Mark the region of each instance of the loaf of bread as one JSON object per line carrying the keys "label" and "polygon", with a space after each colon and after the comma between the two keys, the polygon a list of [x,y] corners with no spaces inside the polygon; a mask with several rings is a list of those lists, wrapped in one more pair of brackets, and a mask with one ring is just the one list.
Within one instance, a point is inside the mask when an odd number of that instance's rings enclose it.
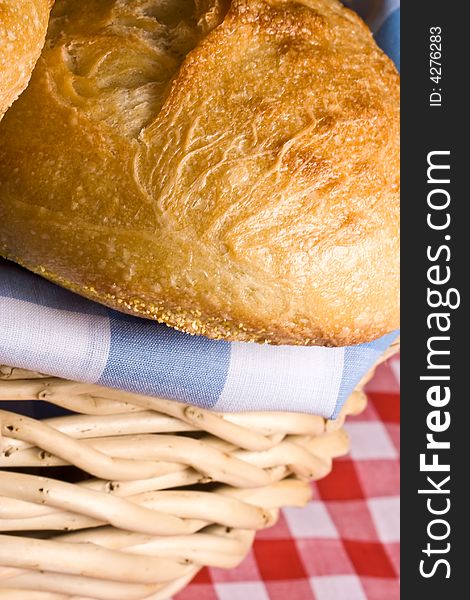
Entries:
{"label": "loaf of bread", "polygon": [[336,0],[56,0],[45,46],[28,88],[0,123],[0,254],[76,292],[117,309],[163,322],[182,331],[230,340],[281,344],[344,345],[368,341],[396,328],[399,320],[399,77],[390,60],[378,48],[362,20]]}
{"label": "loaf of bread", "polygon": [[54,0],[0,0],[0,120],[5,112],[24,89],[29,81],[33,68],[39,56],[45,40],[50,8]]}

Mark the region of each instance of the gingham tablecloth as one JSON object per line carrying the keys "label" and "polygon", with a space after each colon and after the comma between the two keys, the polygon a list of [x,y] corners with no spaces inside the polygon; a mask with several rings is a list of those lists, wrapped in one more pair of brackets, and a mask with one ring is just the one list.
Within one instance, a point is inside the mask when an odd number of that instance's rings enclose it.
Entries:
{"label": "gingham tablecloth", "polygon": [[399,600],[399,358],[394,357],[378,369],[374,378],[367,387],[369,402],[367,409],[359,416],[348,420],[346,427],[351,438],[351,452],[349,456],[335,460],[332,473],[326,478],[314,484],[314,497],[306,508],[284,510],[277,525],[258,534],[252,551],[239,567],[233,570],[203,569],[187,588],[175,596],[175,600]]}

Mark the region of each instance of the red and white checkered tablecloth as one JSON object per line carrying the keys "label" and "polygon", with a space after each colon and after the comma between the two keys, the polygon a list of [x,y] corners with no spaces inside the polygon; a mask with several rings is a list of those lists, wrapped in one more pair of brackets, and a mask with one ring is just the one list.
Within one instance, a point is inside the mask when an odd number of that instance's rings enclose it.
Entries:
{"label": "red and white checkered tablecloth", "polygon": [[227,570],[212,568],[202,570],[187,588],[175,596],[174,600],[397,600],[399,599],[399,357],[394,357],[379,368],[367,388],[369,399],[368,407],[360,416],[349,419],[346,426],[351,438],[351,455],[336,460],[332,472],[328,477],[313,484],[314,497],[307,507],[284,510],[278,523],[273,527],[258,533],[252,551],[237,569]]}

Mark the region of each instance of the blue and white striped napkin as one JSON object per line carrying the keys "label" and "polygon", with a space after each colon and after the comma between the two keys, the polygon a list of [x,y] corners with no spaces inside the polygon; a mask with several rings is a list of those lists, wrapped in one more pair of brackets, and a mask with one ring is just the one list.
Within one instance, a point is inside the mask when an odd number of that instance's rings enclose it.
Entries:
{"label": "blue and white striped napkin", "polygon": [[[335,416],[359,380],[396,337],[396,332],[371,343],[343,348],[272,346],[210,340],[181,333],[151,321],[124,315],[78,296],[10,263],[0,261],[0,364],[25,368],[78,381],[92,383],[166,398],[220,411],[257,411],[266,410],[308,412],[329,418]],[[399,0],[358,0],[346,3],[360,13],[374,29],[378,43],[399,64]]]}

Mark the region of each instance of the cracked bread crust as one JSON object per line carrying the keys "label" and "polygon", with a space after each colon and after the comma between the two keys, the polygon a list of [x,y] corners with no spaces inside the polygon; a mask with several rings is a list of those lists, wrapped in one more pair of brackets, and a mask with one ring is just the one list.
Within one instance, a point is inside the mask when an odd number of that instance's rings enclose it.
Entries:
{"label": "cracked bread crust", "polygon": [[369,341],[398,327],[399,243],[399,78],[390,60],[378,49],[368,29],[358,17],[335,0],[195,0],[58,0],[53,11],[46,45],[30,85],[0,125],[0,253],[70,289],[119,310],[155,319],[181,330],[220,339],[280,344],[345,345]]}

